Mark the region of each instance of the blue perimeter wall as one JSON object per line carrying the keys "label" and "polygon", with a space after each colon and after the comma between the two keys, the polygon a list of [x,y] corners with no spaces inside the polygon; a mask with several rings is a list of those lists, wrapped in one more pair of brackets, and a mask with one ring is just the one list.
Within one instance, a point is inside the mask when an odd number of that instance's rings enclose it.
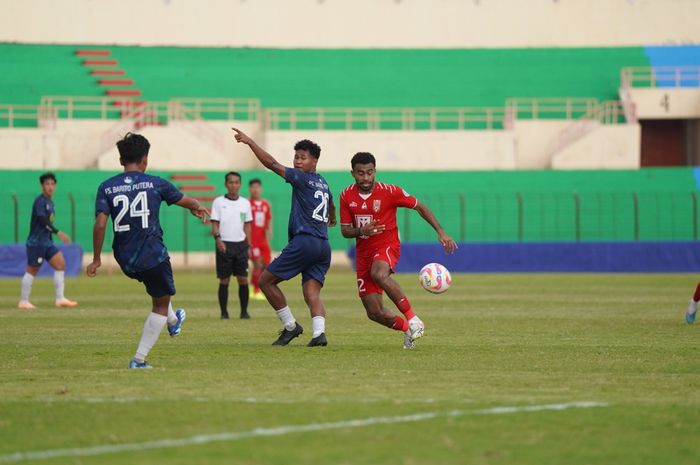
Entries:
{"label": "blue perimeter wall", "polygon": [[[537,272],[574,272],[643,273],[700,272],[700,242],[609,242],[559,243],[461,243],[454,255],[445,255],[440,245],[433,243],[411,243],[402,245],[400,262],[394,271],[416,273],[426,264],[432,262],[441,263],[454,273]],[[0,245],[0,277],[18,277],[23,275],[26,264],[26,254],[24,245]],[[66,258],[66,273],[69,277],[81,274],[82,250],[77,244],[64,245],[57,245]],[[40,276],[50,276],[53,270],[45,263],[40,270]],[[348,253],[354,265],[355,247],[351,246]]]}
{"label": "blue perimeter wall", "polygon": [[[478,273],[505,272],[572,272],[645,273],[700,272],[700,242],[609,242],[567,243],[460,243],[455,255],[445,255],[440,245],[433,243],[419,243],[403,244],[401,248],[401,257],[395,272],[418,272],[426,263],[435,262],[443,264],[452,272]],[[348,252],[354,266],[355,251],[354,245]]]}
{"label": "blue perimeter wall", "polygon": [[[5,277],[20,277],[24,275],[27,264],[27,259],[26,248],[24,244],[2,244],[0,247],[0,278]],[[64,255],[66,266],[65,272],[67,276],[76,276],[80,274],[82,270],[82,263],[83,249],[77,244],[54,244]],[[53,275],[53,270],[47,262],[44,262],[40,268],[38,275],[40,277],[47,277]]]}

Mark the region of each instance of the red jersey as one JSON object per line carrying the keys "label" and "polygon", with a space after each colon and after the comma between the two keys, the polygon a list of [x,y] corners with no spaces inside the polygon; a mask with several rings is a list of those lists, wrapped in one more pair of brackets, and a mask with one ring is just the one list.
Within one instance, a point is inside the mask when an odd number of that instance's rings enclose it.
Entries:
{"label": "red jersey", "polygon": [[251,227],[251,240],[253,247],[268,243],[266,232],[272,218],[270,205],[268,201],[264,199],[259,200],[250,200],[253,219]]}
{"label": "red jersey", "polygon": [[399,246],[400,243],[396,218],[396,211],[398,207],[414,209],[419,201],[398,186],[379,182],[375,182],[372,192],[368,195],[361,195],[356,183],[348,187],[340,194],[340,223],[359,227],[376,220],[385,226],[385,230],[379,234],[371,236],[360,236],[356,238],[357,256],[363,256],[374,255],[375,251],[390,246]]}

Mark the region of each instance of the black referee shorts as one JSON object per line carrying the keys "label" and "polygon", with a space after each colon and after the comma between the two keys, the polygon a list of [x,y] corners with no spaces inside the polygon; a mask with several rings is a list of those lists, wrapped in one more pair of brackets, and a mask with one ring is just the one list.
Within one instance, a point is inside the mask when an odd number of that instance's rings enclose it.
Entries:
{"label": "black referee shorts", "polygon": [[223,254],[217,247],[216,252],[216,270],[218,278],[227,278],[231,276],[244,277],[248,276],[248,244],[245,240],[241,242],[224,242],[227,251]]}

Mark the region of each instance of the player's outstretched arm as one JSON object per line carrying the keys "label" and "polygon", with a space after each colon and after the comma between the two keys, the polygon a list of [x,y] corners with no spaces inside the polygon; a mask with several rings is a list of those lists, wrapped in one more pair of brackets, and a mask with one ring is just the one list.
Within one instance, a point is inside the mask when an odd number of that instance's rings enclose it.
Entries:
{"label": "player's outstretched arm", "polygon": [[445,253],[452,254],[456,250],[457,246],[454,240],[448,235],[446,233],[439,223],[435,216],[428,206],[418,201],[415,209],[425,221],[429,223],[438,234],[438,239],[444,249]]}
{"label": "player's outstretched arm", "polygon": [[93,261],[87,266],[86,271],[87,276],[92,277],[96,276],[97,270],[101,265],[101,252],[104,242],[108,217],[106,213],[101,212],[96,215],[93,231]]}
{"label": "player's outstretched arm", "polygon": [[187,195],[183,195],[183,197],[175,204],[189,210],[190,210],[193,215],[202,220],[203,223],[206,223],[210,214],[208,210],[199,203],[199,201]]}
{"label": "player's outstretched arm", "polygon": [[258,145],[254,140],[237,128],[231,128],[236,133],[235,138],[238,143],[243,143],[249,146],[260,162],[267,168],[284,178],[286,167],[281,164],[270,154]]}

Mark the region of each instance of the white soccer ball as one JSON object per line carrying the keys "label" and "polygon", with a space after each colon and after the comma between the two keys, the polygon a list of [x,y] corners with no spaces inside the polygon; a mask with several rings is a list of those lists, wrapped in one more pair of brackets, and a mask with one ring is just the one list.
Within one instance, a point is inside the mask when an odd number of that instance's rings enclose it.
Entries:
{"label": "white soccer ball", "polygon": [[429,263],[422,268],[419,275],[421,286],[427,291],[434,294],[441,294],[448,290],[452,282],[450,272],[442,265],[438,263]]}

